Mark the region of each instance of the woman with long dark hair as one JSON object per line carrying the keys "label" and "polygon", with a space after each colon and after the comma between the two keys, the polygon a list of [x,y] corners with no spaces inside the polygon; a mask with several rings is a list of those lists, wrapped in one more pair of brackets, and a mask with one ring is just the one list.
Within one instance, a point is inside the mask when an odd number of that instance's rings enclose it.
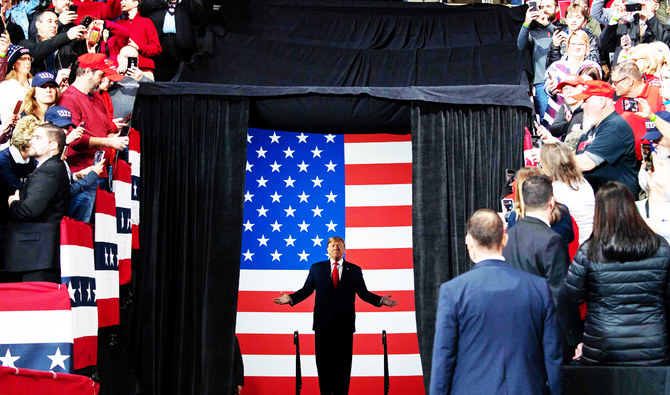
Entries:
{"label": "woman with long dark hair", "polygon": [[607,182],[597,192],[592,236],[580,248],[569,268],[561,294],[565,299],[577,304],[586,302],[587,308],[582,347],[578,347],[577,354],[583,364],[624,365],[661,365],[669,362],[667,327],[665,304],[670,301],[669,291],[670,249],[668,243],[648,226],[638,212],[633,195],[625,185],[617,182]]}

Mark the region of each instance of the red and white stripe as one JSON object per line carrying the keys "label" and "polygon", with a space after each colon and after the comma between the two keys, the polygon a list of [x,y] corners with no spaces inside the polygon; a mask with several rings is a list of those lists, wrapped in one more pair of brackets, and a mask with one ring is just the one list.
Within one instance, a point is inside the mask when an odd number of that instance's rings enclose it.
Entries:
{"label": "red and white stripe", "polygon": [[122,160],[118,160],[115,167],[112,188],[116,198],[116,204],[117,237],[119,268],[119,284],[123,285],[130,283],[131,279],[132,231],[132,216],[131,212],[132,200],[131,171],[131,166],[126,162]]}
{"label": "red and white stripe", "polygon": [[[382,330],[386,330],[389,356],[390,394],[423,394],[424,390],[420,357],[416,332],[412,244],[412,156],[410,135],[345,135],[345,183],[346,259],[361,266],[368,290],[383,295],[392,295],[400,304],[394,308],[378,308],[356,299],[356,325],[350,394],[383,393],[383,347],[381,337]],[[257,394],[294,394],[295,352],[292,332],[297,329],[300,333],[301,363],[304,395],[318,393],[318,385],[312,326],[313,318],[314,295],[287,311],[286,307],[267,303],[282,292],[301,288],[307,275],[307,270],[243,270],[240,275],[240,283],[236,332],[242,349],[245,369],[245,392]],[[258,305],[263,305],[265,312],[258,312]]]}
{"label": "red and white stripe", "polygon": [[[95,276],[96,281],[99,327],[105,327],[119,324],[119,275],[118,270],[96,270]],[[95,228],[95,243],[102,243],[117,244],[116,206],[115,195],[98,188],[96,195]],[[103,267],[109,266],[108,264],[98,262],[96,266]],[[105,255],[114,253],[105,251]],[[111,257],[111,261],[115,261],[115,257]]]}
{"label": "red and white stripe", "polygon": [[[61,236],[60,255],[61,277],[67,284],[68,290],[72,291],[70,298],[72,306],[72,327],[74,340],[73,347],[73,363],[74,369],[80,369],[89,366],[96,366],[97,360],[98,309],[93,305],[86,306],[77,304],[73,294],[83,291],[73,289],[71,278],[79,277],[96,278],[94,261],[93,230],[89,224],[66,217],[61,220]],[[93,290],[95,296],[98,290]]]}
{"label": "red and white stripe", "polygon": [[[131,166],[131,176],[136,179],[139,179],[140,175],[141,149],[140,151],[140,133],[136,130],[131,128],[129,135],[129,154],[128,159]],[[131,191],[133,197],[132,200],[131,212],[132,230],[132,249],[139,249],[139,235],[138,231],[140,211],[139,191]],[[131,188],[139,188],[139,185],[135,185]]]}

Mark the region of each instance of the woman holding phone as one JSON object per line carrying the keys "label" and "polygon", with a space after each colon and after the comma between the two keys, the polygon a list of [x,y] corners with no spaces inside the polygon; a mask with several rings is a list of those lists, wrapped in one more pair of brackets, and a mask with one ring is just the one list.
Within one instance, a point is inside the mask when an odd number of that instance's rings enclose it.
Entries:
{"label": "woman holding phone", "polygon": [[17,45],[10,45],[7,56],[7,68],[8,72],[0,86],[0,129],[4,131],[10,126],[15,124],[19,117],[19,112],[27,91],[31,88],[32,75],[30,74],[30,70],[32,63],[30,52],[27,48]]}

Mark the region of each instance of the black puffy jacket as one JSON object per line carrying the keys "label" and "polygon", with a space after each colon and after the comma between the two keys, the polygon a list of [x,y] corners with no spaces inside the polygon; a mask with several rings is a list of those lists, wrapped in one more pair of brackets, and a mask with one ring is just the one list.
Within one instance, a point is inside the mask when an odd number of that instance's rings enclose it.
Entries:
{"label": "black puffy jacket", "polygon": [[661,245],[653,256],[640,261],[607,263],[590,261],[586,256],[588,241],[581,246],[570,266],[561,291],[562,297],[578,304],[587,303],[586,321],[584,327],[582,357],[582,362],[586,364],[621,365],[657,365],[669,363],[669,356],[666,310],[666,303],[670,303],[670,248],[665,240],[661,238]]}

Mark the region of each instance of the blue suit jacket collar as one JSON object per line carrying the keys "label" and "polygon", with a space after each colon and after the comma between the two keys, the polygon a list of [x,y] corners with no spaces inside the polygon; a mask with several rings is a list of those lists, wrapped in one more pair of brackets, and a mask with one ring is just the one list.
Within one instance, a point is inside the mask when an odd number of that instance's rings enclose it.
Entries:
{"label": "blue suit jacket collar", "polygon": [[479,262],[474,265],[473,269],[480,267],[495,266],[508,266],[507,262],[502,260],[492,259],[488,259]]}

